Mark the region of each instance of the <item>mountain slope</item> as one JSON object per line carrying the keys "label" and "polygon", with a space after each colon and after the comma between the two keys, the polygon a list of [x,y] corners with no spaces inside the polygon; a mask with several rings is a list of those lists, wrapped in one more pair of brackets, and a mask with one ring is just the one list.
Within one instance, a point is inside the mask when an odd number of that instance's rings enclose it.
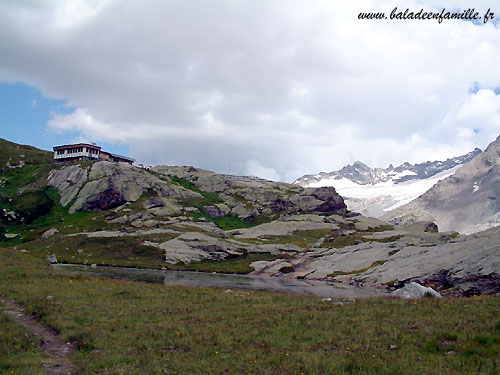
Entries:
{"label": "mountain slope", "polygon": [[454,230],[466,234],[476,232],[500,225],[500,136],[489,145],[485,151],[478,155],[474,159],[460,167],[455,174],[439,182],[423,195],[411,202],[385,215],[384,219],[397,223],[404,224],[422,220],[430,220],[435,222],[441,230]]}
{"label": "mountain slope", "polygon": [[0,189],[0,247],[15,247],[17,251],[69,263],[203,271],[208,272],[251,273],[271,276],[352,283],[363,285],[401,285],[408,281],[436,280],[436,285],[448,288],[451,284],[457,294],[499,292],[498,230],[494,230],[467,237],[451,233],[438,233],[432,223],[420,223],[406,227],[389,225],[382,220],[370,218],[347,211],[343,200],[332,187],[309,188],[250,177],[223,175],[194,167],[160,166],[147,170],[123,163],[96,161],[90,162],[28,164],[8,169]]}
{"label": "mountain slope", "polygon": [[17,144],[0,138],[0,172],[5,173],[14,168],[25,165],[38,165],[52,162],[52,152],[38,149],[32,146]]}
{"label": "mountain slope", "polygon": [[358,161],[339,170],[328,173],[323,172],[316,175],[306,175],[293,182],[302,186],[316,187],[325,186],[333,186],[340,195],[344,197],[347,207],[351,210],[369,216],[380,217],[387,212],[407,203],[421,195],[439,181],[453,174],[460,166],[469,161],[482,151],[477,149],[465,155],[449,159],[445,161],[438,161],[415,164],[404,163],[397,167],[391,165],[387,168],[372,168]]}

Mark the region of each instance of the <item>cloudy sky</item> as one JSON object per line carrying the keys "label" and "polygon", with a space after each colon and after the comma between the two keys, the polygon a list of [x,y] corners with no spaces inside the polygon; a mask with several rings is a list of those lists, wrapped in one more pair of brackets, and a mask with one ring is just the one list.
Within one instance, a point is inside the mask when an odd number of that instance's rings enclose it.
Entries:
{"label": "cloudy sky", "polygon": [[[274,180],[291,181],[303,174],[335,170],[358,159],[372,166],[441,159],[466,153],[476,147],[484,148],[500,134],[500,6],[498,1],[392,1],[191,0],[67,0],[0,1],[0,137],[45,148],[79,140],[92,141],[129,155],[145,164],[192,165],[224,173],[256,175]],[[482,18],[490,7],[496,17],[487,22],[418,20],[358,20],[359,12],[385,12],[388,16],[396,5],[398,9],[463,11],[473,6]]]}

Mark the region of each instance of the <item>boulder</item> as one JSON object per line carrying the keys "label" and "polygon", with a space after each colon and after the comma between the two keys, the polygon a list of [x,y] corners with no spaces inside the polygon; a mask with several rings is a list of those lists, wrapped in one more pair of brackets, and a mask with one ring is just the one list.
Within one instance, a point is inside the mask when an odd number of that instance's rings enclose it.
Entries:
{"label": "boulder", "polygon": [[224,204],[218,204],[214,205],[207,205],[203,207],[206,214],[211,217],[214,218],[222,218],[227,215],[230,211],[229,207],[228,207]]}
{"label": "boulder", "polygon": [[50,229],[46,231],[42,234],[42,238],[44,238],[44,239],[52,236],[59,232],[57,229],[53,228],[51,229]]}
{"label": "boulder", "polygon": [[321,187],[313,190],[311,195],[324,203],[321,204],[314,210],[320,212],[325,212],[346,211],[347,208],[342,198],[336,191],[333,187]]}
{"label": "boulder", "polygon": [[108,222],[112,224],[123,224],[129,221],[129,217],[127,215],[123,215],[123,216],[118,217],[114,219],[109,220]]}
{"label": "boulder", "polygon": [[243,204],[239,204],[235,206],[231,209],[231,214],[236,215],[241,219],[245,220],[249,220],[257,216],[258,215],[258,211],[254,208],[253,207],[249,207]]}
{"label": "boulder", "polygon": [[50,256],[45,259],[51,264],[55,264],[58,263],[57,259],[55,254],[51,254]]}
{"label": "boulder", "polygon": [[441,298],[441,294],[429,287],[425,287],[415,282],[408,283],[404,287],[393,292],[392,295],[405,299],[418,299],[426,296],[430,296],[434,297]]}
{"label": "boulder", "polygon": [[164,242],[158,246],[165,251],[165,262],[174,264],[178,262],[188,263],[192,261],[198,261],[204,259],[222,260],[226,258],[230,255],[242,255],[247,249],[252,247],[251,245],[213,237],[208,235],[196,232],[186,232],[174,239]]}
{"label": "boulder", "polygon": [[437,233],[438,231],[438,227],[434,222],[428,221],[421,221],[405,226],[405,229],[409,231],[420,232],[428,232]]}
{"label": "boulder", "polygon": [[287,221],[277,220],[272,222],[259,225],[254,227],[234,230],[235,238],[254,238],[272,236],[285,236],[290,235],[297,231],[306,231],[322,229],[328,229],[333,230],[339,228],[336,224],[320,222],[310,221],[305,220],[303,221],[296,220],[292,221]]}

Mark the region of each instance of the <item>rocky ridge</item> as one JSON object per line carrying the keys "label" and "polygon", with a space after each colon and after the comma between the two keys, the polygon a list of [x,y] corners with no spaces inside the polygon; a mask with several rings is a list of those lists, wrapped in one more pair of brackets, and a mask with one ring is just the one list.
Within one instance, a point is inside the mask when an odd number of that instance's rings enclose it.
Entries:
{"label": "rocky ridge", "polygon": [[439,182],[428,191],[413,201],[387,214],[383,218],[393,223],[406,224],[423,220],[427,220],[435,222],[441,230],[453,230],[468,234],[480,231],[500,225],[500,136],[485,149],[486,150],[464,165],[453,175]]}
{"label": "rocky ridge", "polygon": [[482,151],[477,149],[465,155],[442,161],[427,162],[413,165],[406,162],[395,168],[391,165],[387,168],[371,168],[359,161],[345,167],[338,171],[304,176],[293,182],[302,186],[316,187],[325,186],[334,186],[337,192],[342,195],[349,209],[367,216],[380,217],[392,210],[413,200],[426,191],[439,181],[453,174],[460,166],[469,161]]}
{"label": "rocky ridge", "polygon": [[321,172],[317,174],[309,174],[298,178],[292,183],[307,187],[324,180],[331,179],[338,180],[345,178],[350,180],[360,185],[373,185],[391,180],[396,184],[419,179],[426,179],[444,171],[449,170],[457,166],[465,164],[476,156],[481,153],[481,149],[477,148],[476,149],[464,155],[448,159],[444,161],[429,161],[422,163],[411,164],[407,162],[395,167],[391,164],[386,168],[372,168],[361,162],[357,161],[351,165],[348,165],[337,171],[327,172]]}

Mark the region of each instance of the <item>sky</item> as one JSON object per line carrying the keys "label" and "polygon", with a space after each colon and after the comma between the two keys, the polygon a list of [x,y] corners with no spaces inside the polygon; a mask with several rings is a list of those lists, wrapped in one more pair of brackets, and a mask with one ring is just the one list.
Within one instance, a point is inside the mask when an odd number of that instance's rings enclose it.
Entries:
{"label": "sky", "polygon": [[[82,141],[99,143],[105,150],[132,157],[144,165],[190,165],[223,173],[250,175],[290,182],[305,174],[336,170],[357,160],[374,167],[447,159],[486,146],[500,135],[500,6],[497,1],[433,0],[381,1],[301,0],[29,0],[0,1],[0,137],[49,150],[56,145]],[[482,18],[488,10],[496,15],[490,20],[400,20],[388,18],[395,6],[400,10],[463,11],[473,7]],[[359,12],[385,12],[387,20],[359,20]]]}

